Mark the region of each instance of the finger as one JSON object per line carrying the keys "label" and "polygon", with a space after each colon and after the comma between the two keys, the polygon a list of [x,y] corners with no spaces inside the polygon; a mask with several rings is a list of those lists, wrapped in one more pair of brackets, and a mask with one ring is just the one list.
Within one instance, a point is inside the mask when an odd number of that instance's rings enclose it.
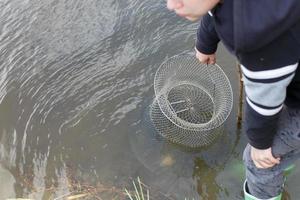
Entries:
{"label": "finger", "polygon": [[277,164],[275,163],[273,163],[268,160],[264,160],[260,162],[263,167],[265,168],[269,168],[274,166],[275,165]]}
{"label": "finger", "polygon": [[267,159],[267,162],[270,164],[274,164],[275,165],[280,163],[280,160],[274,159],[269,159],[271,158]]}
{"label": "finger", "polygon": [[256,167],[259,168],[267,168],[273,164],[266,162],[263,161],[265,160],[259,159],[254,159],[253,161]]}
{"label": "finger", "polygon": [[204,58],[199,56],[198,59],[201,63],[206,64],[210,61],[209,60],[208,58]]}
{"label": "finger", "polygon": [[262,165],[264,169],[271,168],[274,166],[275,166],[275,164],[271,164],[264,163],[260,164]]}
{"label": "finger", "polygon": [[271,160],[267,157],[268,158],[263,158],[259,159],[259,161],[268,165],[272,165],[277,164]]}
{"label": "finger", "polygon": [[198,58],[199,62],[205,64],[207,64],[207,60]]}
{"label": "finger", "polygon": [[261,163],[254,160],[253,161],[254,163],[257,168],[265,168],[260,164]]}
{"label": "finger", "polygon": [[258,165],[257,167],[260,168],[265,168],[263,169],[274,167],[272,166],[276,165],[267,160],[259,160],[261,161],[257,161]]}
{"label": "finger", "polygon": [[217,61],[213,58],[210,58],[208,64],[215,64],[216,62]]}
{"label": "finger", "polygon": [[275,158],[272,156],[271,155],[268,159],[269,161],[275,164],[279,164],[280,162],[280,158]]}
{"label": "finger", "polygon": [[272,150],[270,147],[269,150],[270,148],[269,152],[270,156],[268,156],[268,159],[274,163],[279,164],[280,162],[280,157],[274,157],[272,151]]}
{"label": "finger", "polygon": [[271,166],[267,164],[262,162],[254,162],[255,166],[260,169],[262,169],[269,168]]}
{"label": "finger", "polygon": [[200,58],[201,54],[196,50],[196,57],[199,58]]}

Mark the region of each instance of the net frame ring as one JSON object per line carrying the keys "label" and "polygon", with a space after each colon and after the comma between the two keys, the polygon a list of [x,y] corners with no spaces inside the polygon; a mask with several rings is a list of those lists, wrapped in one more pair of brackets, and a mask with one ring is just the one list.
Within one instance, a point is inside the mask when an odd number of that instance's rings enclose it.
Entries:
{"label": "net frame ring", "polygon": [[[162,63],[156,72],[154,80],[154,85],[155,97],[162,112],[173,124],[183,129],[194,131],[208,131],[217,128],[223,124],[229,116],[232,109],[233,103],[233,94],[229,79],[219,65],[215,64],[213,65],[209,65],[201,64],[196,57],[188,54],[180,54],[172,57]],[[219,106],[219,109],[214,108],[214,113],[212,118],[208,122],[199,124],[191,123],[181,119],[175,116],[172,107],[168,101],[168,92],[175,87],[181,84],[189,84],[199,88],[199,87],[206,91],[205,87],[202,87],[201,84],[194,80],[188,80],[186,77],[190,75],[193,77],[196,76],[201,77],[201,72],[209,76],[207,80],[205,81],[210,80],[213,87],[213,103],[216,108],[214,100],[216,91],[220,92],[224,88],[225,94],[223,91],[223,99],[225,99],[222,106]],[[174,77],[179,79],[178,83],[174,82]],[[181,62],[177,66],[176,65],[177,62]],[[214,71],[210,72],[213,67]],[[222,83],[220,85],[220,79]],[[207,94],[211,94],[208,91]]]}

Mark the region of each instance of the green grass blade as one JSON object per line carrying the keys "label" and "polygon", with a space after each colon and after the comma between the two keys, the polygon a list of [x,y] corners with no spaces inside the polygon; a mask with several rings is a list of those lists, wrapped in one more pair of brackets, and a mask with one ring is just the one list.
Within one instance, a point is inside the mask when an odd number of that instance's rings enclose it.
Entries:
{"label": "green grass blade", "polygon": [[149,190],[147,188],[147,200],[149,200],[150,196],[149,194]]}
{"label": "green grass blade", "polygon": [[134,200],[133,199],[131,195],[127,190],[126,188],[125,191],[127,195],[130,199],[130,200]]}
{"label": "green grass blade", "polygon": [[142,197],[142,200],[145,200],[142,187],[141,182],[139,177],[138,176],[138,180],[140,191],[140,193]]}
{"label": "green grass blade", "polygon": [[139,192],[134,181],[133,180],[133,184],[135,189],[136,195],[135,193],[136,199],[137,200],[141,200],[140,197]]}

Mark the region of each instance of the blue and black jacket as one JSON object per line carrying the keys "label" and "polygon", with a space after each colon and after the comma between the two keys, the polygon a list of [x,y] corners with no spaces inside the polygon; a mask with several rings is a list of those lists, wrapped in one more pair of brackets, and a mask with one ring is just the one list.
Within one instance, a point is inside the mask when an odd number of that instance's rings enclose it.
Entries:
{"label": "blue and black jacket", "polygon": [[242,66],[243,77],[246,91],[245,128],[251,145],[260,149],[265,149],[271,147],[276,130],[279,114],[284,104],[288,107],[300,109],[300,67],[298,67],[300,58],[300,0],[225,0],[213,9],[210,14],[205,15],[201,20],[197,35],[196,49],[205,54],[211,54],[215,53],[219,41],[221,40],[227,49],[236,56]]}

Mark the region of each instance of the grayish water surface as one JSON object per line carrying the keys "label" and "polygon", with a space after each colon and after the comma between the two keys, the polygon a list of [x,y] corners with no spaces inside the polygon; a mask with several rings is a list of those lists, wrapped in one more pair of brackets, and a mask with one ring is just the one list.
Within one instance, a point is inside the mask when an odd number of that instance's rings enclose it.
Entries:
{"label": "grayish water surface", "polygon": [[[88,191],[73,185],[102,186],[103,191],[98,190],[97,195],[103,199],[124,199],[121,193],[125,187],[132,189],[131,179],[139,176],[150,189],[150,193],[158,199],[182,199],[187,198],[215,200],[242,199],[241,188],[244,174],[238,170],[241,162],[241,153],[246,141],[237,127],[236,118],[238,99],[238,78],[234,60],[221,45],[218,54],[218,62],[229,77],[234,91],[234,108],[226,124],[223,136],[207,148],[192,151],[169,143],[157,135],[149,122],[148,107],[153,99],[153,80],[155,72],[161,63],[171,56],[193,51],[197,23],[191,23],[176,16],[167,10],[163,1],[130,0],[124,1],[82,0],[33,0],[1,0],[0,5],[0,166],[0,199],[20,197],[38,199],[63,199],[63,195],[71,195]],[[295,197],[299,188],[291,179],[289,191],[291,197]],[[115,192],[107,192],[111,187],[115,187]],[[94,194],[85,199],[97,199]]]}

